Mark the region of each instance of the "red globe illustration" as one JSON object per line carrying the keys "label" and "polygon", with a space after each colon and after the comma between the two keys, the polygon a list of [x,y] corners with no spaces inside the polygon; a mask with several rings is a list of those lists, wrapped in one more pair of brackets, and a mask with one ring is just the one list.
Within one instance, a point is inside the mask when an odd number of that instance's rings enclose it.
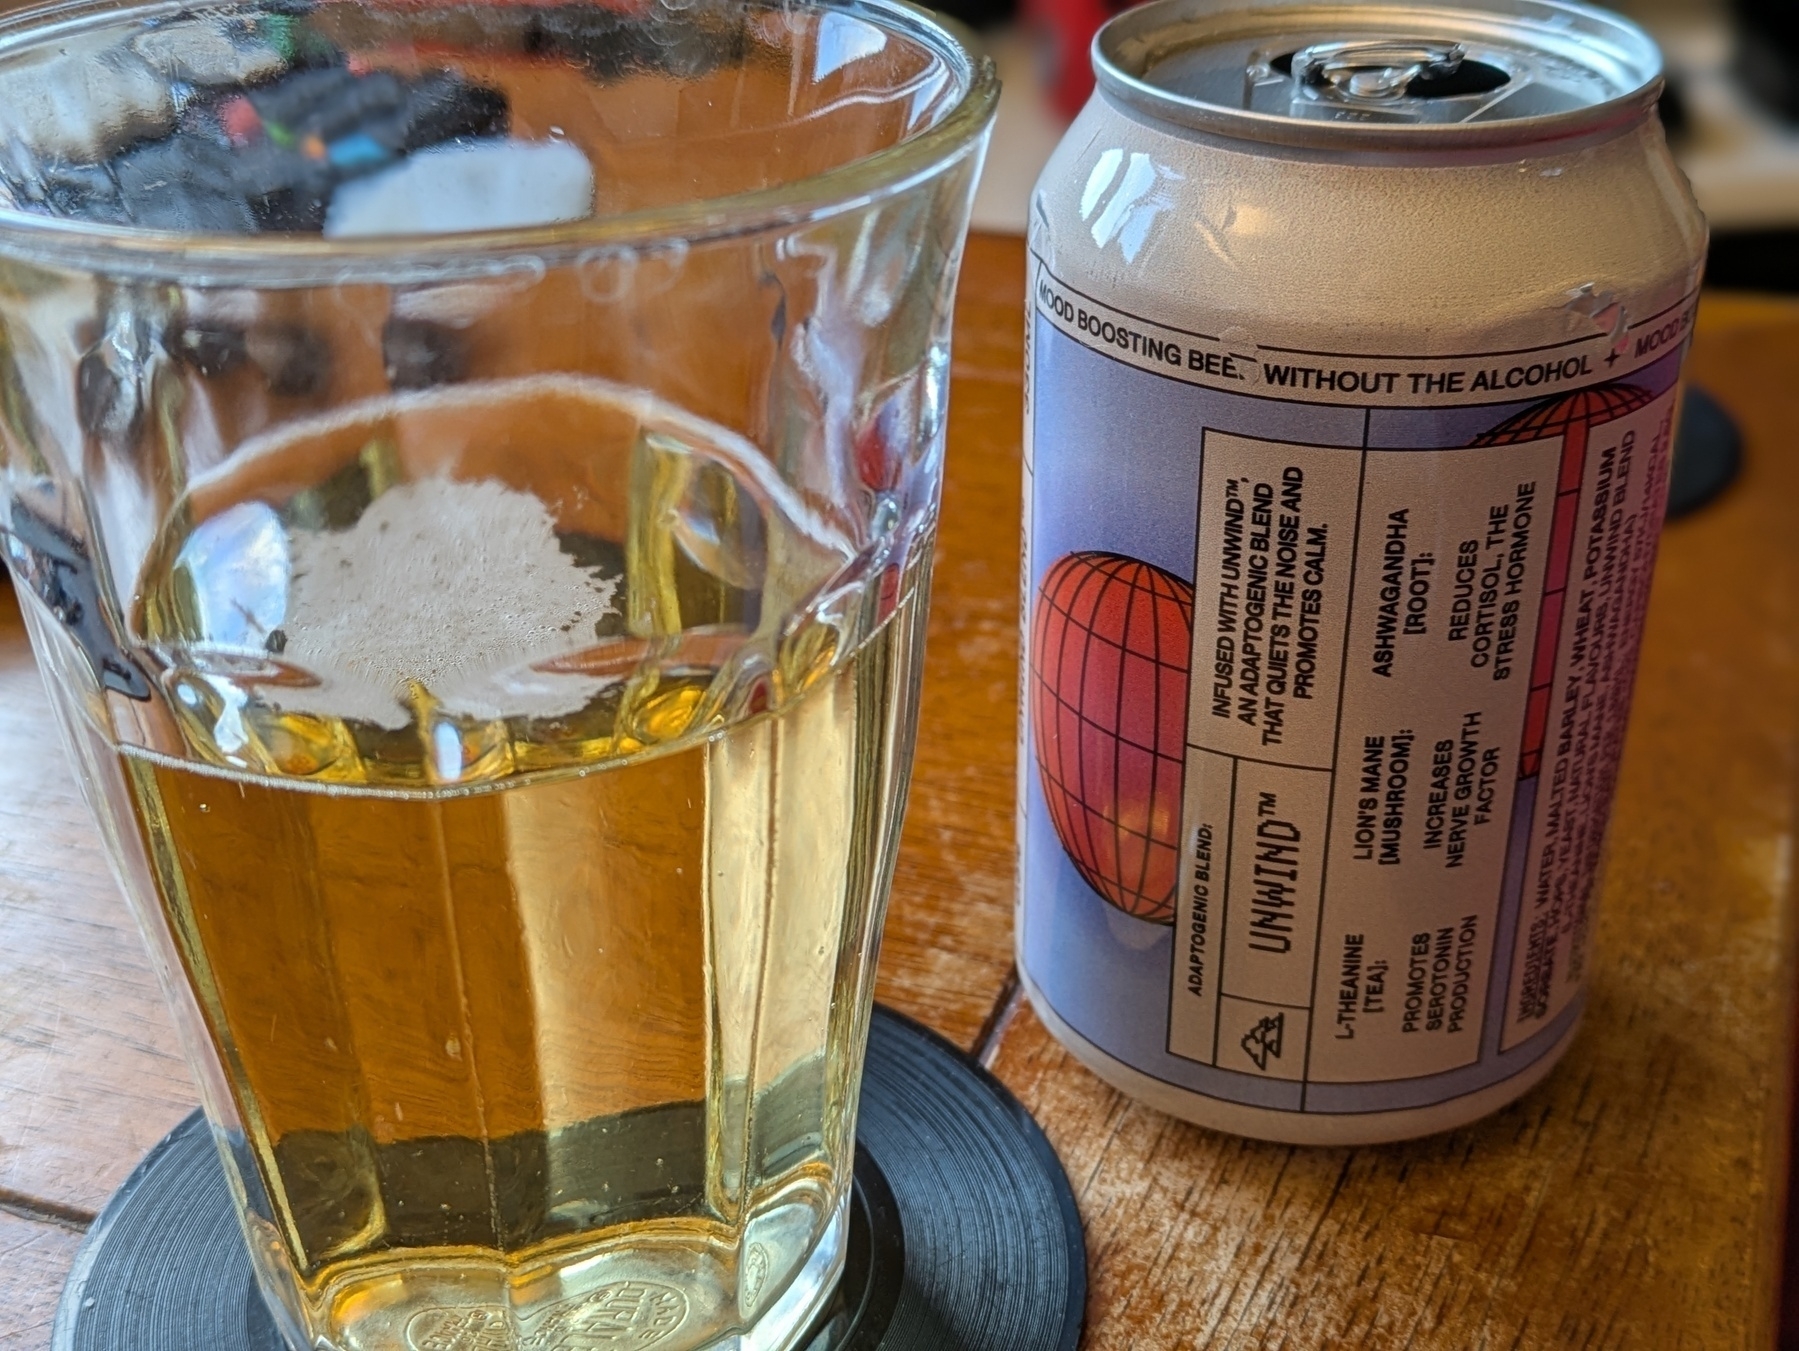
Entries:
{"label": "red globe illustration", "polygon": [[1147,562],[1108,552],[1076,552],[1062,557],[1044,574],[1033,609],[1028,680],[1035,756],[1053,828],[1076,870],[1103,899],[1136,918],[1172,924],[1177,877],[1193,598],[1190,584]]}
{"label": "red globe illustration", "polygon": [[1593,426],[1614,420],[1647,405],[1654,397],[1649,391],[1628,383],[1612,382],[1544,400],[1526,409],[1476,437],[1470,444],[1475,447],[1520,443],[1578,431],[1582,434]]}

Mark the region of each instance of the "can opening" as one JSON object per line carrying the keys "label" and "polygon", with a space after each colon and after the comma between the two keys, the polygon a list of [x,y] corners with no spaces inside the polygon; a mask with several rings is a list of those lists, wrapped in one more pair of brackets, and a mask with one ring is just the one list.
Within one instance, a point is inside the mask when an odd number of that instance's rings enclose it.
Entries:
{"label": "can opening", "polygon": [[[1576,104],[1565,86],[1566,71],[1529,55],[1475,40],[1374,35],[1334,35],[1307,42],[1304,33],[1242,51],[1241,64],[1231,76],[1213,66],[1211,79],[1234,78],[1238,83],[1237,108],[1304,120],[1436,124],[1482,121],[1565,110]],[[1215,50],[1189,49],[1154,63],[1146,73],[1149,83],[1174,91],[1200,95],[1209,78],[1203,63],[1225,55]]]}
{"label": "can opening", "polygon": [[1204,129],[1296,144],[1413,144],[1450,137],[1464,144],[1501,144],[1622,121],[1649,109],[1659,88],[1660,58],[1649,38],[1628,22],[1571,0],[1461,0],[1420,8],[1379,0],[1348,4],[1319,0],[1232,0],[1233,8],[1217,0],[1152,0],[1112,19],[1095,41],[1095,67],[1102,89],[1161,117]]}
{"label": "can opening", "polygon": [[[1345,90],[1351,97],[1390,97],[1396,94],[1425,99],[1479,96],[1501,88],[1511,80],[1510,74],[1499,66],[1468,57],[1462,44],[1418,44],[1407,51],[1398,50],[1395,43],[1318,44],[1269,59],[1268,70],[1315,87],[1328,84]],[[1301,68],[1297,77],[1293,68],[1298,58]]]}

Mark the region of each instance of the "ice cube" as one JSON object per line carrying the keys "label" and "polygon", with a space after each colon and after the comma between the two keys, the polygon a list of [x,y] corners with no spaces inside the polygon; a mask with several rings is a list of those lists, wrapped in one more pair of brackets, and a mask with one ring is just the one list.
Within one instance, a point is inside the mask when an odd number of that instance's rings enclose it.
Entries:
{"label": "ice cube", "polygon": [[579,148],[562,141],[533,142],[508,138],[451,144],[427,149],[392,167],[338,188],[325,218],[324,233],[329,238],[408,234],[429,234],[526,227],[586,218],[592,212],[594,187],[593,169]]}

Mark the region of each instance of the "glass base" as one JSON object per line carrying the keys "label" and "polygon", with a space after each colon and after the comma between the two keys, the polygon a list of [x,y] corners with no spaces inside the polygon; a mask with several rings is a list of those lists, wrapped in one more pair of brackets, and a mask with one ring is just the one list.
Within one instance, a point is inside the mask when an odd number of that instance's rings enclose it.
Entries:
{"label": "glass base", "polygon": [[650,1240],[633,1242],[557,1271],[553,1279],[564,1293],[528,1315],[523,1332],[491,1289],[492,1272],[440,1264],[430,1274],[429,1290],[420,1289],[418,1268],[381,1277],[370,1272],[332,1297],[330,1323],[341,1331],[310,1351],[459,1351],[518,1343],[535,1351],[565,1351],[617,1341],[671,1351],[789,1351],[817,1318],[841,1278],[848,1247],[847,1193],[802,1265],[778,1294],[757,1313],[764,1292],[755,1288],[756,1255],[780,1244],[777,1229],[812,1229],[818,1211],[802,1201],[759,1216],[747,1271],[719,1261],[709,1245]]}
{"label": "glass base", "polygon": [[[633,1347],[651,1351],[723,1345],[746,1351],[847,1351],[851,1348],[965,1346],[993,1351],[1051,1351],[1072,1346],[1083,1320],[1085,1251],[1073,1196],[1051,1147],[1011,1097],[962,1052],[918,1024],[877,1006],[871,1024],[858,1121],[852,1192],[844,1214],[815,1192],[804,1240],[752,1220],[731,1248],[743,1250],[749,1315],[709,1326],[684,1320],[679,1342],[631,1328],[567,1329],[539,1341],[535,1324],[484,1339],[477,1335],[430,1351],[509,1351],[518,1340],[530,1351]],[[197,1111],[151,1152],[121,1187],[89,1232],[62,1293],[51,1342],[52,1351],[294,1351],[315,1346],[291,1324],[285,1339],[259,1289],[212,1133]],[[547,1312],[562,1299],[592,1298],[597,1288],[582,1279],[533,1304]],[[401,1319],[398,1339],[382,1351],[412,1351]],[[755,1248],[792,1255],[767,1264],[768,1277]],[[735,1293],[739,1283],[721,1278],[713,1287]]]}
{"label": "glass base", "polygon": [[712,1344],[720,1351],[783,1351],[796,1346],[829,1301],[843,1273],[848,1247],[848,1208],[851,1200],[847,1191],[810,1257],[783,1292],[750,1330]]}

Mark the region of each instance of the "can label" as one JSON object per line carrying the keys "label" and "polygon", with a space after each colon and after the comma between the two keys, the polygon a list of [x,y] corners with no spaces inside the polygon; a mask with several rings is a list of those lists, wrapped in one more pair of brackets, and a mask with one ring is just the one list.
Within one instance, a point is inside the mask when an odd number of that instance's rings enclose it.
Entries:
{"label": "can label", "polygon": [[1616,332],[1599,330],[1531,351],[1419,357],[1289,351],[1163,325],[1083,296],[1034,259],[1028,368],[1021,954],[1030,981],[1074,1031],[1139,1072],[1211,1097],[1281,1110],[1342,1113],[1430,1106],[1508,1079],[1555,1044],[1578,1014],[1588,959],[1591,891],[1614,786],[1668,476],[1675,384],[1696,298]]}

